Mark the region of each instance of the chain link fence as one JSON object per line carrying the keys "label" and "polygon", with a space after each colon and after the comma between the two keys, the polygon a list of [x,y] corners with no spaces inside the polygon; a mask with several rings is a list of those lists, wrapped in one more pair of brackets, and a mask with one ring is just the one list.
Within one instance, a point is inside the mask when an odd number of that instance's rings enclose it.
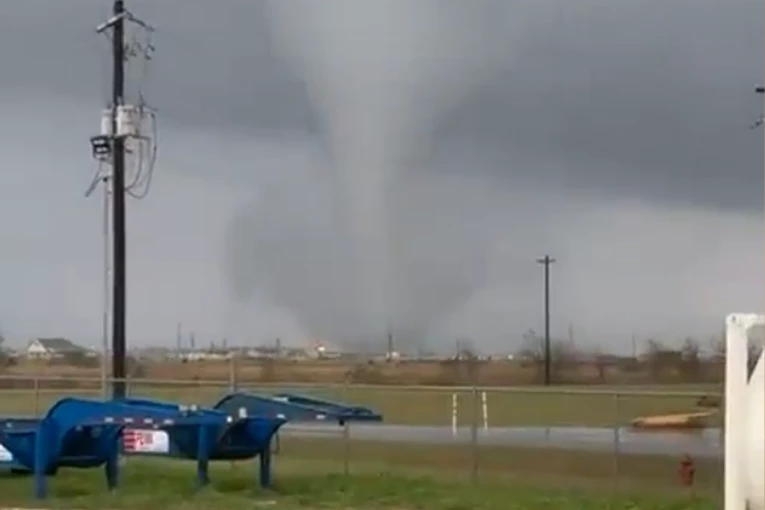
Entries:
{"label": "chain link fence", "polygon": [[[202,380],[128,379],[127,384],[129,395],[187,404],[213,405],[224,395],[235,390],[263,393],[291,392],[370,407],[384,415],[384,424],[290,423],[283,428],[275,445],[277,464],[301,465],[308,470],[336,471],[340,473],[368,472],[425,473],[473,480],[505,479],[569,486],[600,486],[615,490],[681,491],[722,494],[721,413],[707,406],[720,403],[720,392],[519,387],[509,388],[471,386],[445,387],[419,386],[398,387],[348,384],[239,384],[233,377],[228,380]],[[76,396],[99,399],[109,393],[101,378],[0,376],[0,414],[8,416],[40,416],[61,397]],[[691,480],[687,477],[689,460],[693,469]]]}

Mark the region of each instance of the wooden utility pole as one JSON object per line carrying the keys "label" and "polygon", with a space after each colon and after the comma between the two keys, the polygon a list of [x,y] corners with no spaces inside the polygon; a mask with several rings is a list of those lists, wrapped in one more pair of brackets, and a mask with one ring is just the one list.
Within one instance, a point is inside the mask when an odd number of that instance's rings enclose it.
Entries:
{"label": "wooden utility pole", "polygon": [[550,326],[550,265],[555,263],[555,259],[546,254],[543,258],[537,259],[537,263],[544,265],[544,356],[544,385],[548,387],[551,383],[551,349]]}
{"label": "wooden utility pole", "polygon": [[112,338],[112,367],[113,377],[112,398],[121,399],[126,396],[126,239],[125,214],[125,141],[119,132],[118,119],[118,109],[124,104],[125,60],[124,24],[126,15],[123,0],[115,0],[113,6],[112,43],[113,64],[112,81],[112,152],[113,171],[112,178],[113,233]]}
{"label": "wooden utility pole", "polygon": [[[119,399],[126,397],[126,236],[126,195],[129,191],[125,185],[126,149],[126,139],[131,136],[144,140],[152,138],[141,136],[140,125],[136,126],[136,122],[141,122],[144,116],[143,103],[139,107],[141,121],[134,118],[136,106],[127,107],[125,93],[125,63],[126,59],[125,24],[129,21],[139,25],[149,33],[154,29],[136,18],[125,9],[124,0],[114,0],[111,18],[99,25],[95,30],[99,33],[111,32],[112,52],[112,84],[111,107],[105,118],[100,135],[91,137],[93,155],[102,163],[110,163],[112,168],[111,176],[112,208],[112,293],[111,305],[112,311],[111,337],[112,349],[112,398]],[[144,58],[149,59],[153,46],[148,42],[143,48]],[[149,167],[153,168],[153,157]]]}

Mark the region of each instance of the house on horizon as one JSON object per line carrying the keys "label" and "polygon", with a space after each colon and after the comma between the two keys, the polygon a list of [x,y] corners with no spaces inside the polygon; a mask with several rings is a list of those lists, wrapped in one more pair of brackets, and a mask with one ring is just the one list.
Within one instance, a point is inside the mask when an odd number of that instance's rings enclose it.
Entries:
{"label": "house on horizon", "polygon": [[82,347],[67,339],[58,337],[60,338],[37,338],[30,341],[26,349],[26,357],[34,359],[52,359],[61,358],[74,355],[92,357],[97,355],[89,349]]}

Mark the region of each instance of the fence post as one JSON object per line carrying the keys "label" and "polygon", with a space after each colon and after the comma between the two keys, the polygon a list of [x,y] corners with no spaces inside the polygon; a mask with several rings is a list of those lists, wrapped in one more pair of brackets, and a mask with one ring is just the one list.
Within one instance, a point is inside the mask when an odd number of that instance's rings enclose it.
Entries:
{"label": "fence post", "polygon": [[277,432],[274,437],[274,443],[273,452],[276,456],[277,455],[281,453],[281,445],[280,436],[279,432]]}
{"label": "fence post", "polygon": [[[350,475],[350,424],[345,420],[342,425],[343,429],[343,472],[346,477]],[[350,377],[346,376],[343,381],[341,400],[346,403],[348,400]]]}
{"label": "fence post", "polygon": [[474,382],[472,388],[471,438],[471,483],[477,483],[478,478],[479,460],[479,442],[478,438],[479,416],[479,390]]}
{"label": "fence post", "polygon": [[[348,401],[348,396],[350,388],[350,377],[347,373],[343,379],[343,383],[341,387],[341,391],[340,400],[347,403]],[[330,394],[335,392],[329,391]]]}
{"label": "fence post", "polygon": [[452,434],[455,438],[457,436],[458,428],[458,393],[454,392],[451,399],[451,424]]}
{"label": "fence post", "polygon": [[40,383],[39,377],[35,374],[33,381],[33,387],[34,395],[33,399],[34,415],[35,417],[39,417]]}
{"label": "fence post", "polygon": [[229,390],[232,394],[237,391],[237,359],[235,353],[231,353],[229,360]]}
{"label": "fence post", "polygon": [[101,372],[100,376],[101,380],[101,392],[102,400],[107,400],[109,393],[108,375],[107,364],[107,358],[104,353],[101,362]]}
{"label": "fence post", "polygon": [[620,469],[620,395],[617,390],[613,395],[614,422],[613,423],[613,462],[612,466],[613,486],[616,491],[619,487]]}
{"label": "fence post", "polygon": [[343,470],[345,477],[349,476],[350,472],[350,426],[347,421],[343,423],[343,441],[344,445],[343,464]]}
{"label": "fence post", "polygon": [[[719,424],[718,447],[721,451],[724,451],[727,422],[725,418],[724,390],[724,385],[720,392],[720,411],[717,413],[720,419]],[[725,473],[725,454],[719,456],[718,473]],[[724,501],[724,481],[721,485],[722,494],[721,501]]]}
{"label": "fence post", "polygon": [[488,430],[489,426],[488,421],[488,410],[487,391],[481,391],[481,396],[482,418],[482,424],[484,430]]}

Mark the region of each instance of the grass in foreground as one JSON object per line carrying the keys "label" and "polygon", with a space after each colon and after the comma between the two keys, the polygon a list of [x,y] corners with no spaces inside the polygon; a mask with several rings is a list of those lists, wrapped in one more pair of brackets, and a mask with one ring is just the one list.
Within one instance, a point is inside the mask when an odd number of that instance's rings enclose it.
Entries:
{"label": "grass in foreground", "polygon": [[[194,483],[194,467],[192,463],[177,461],[130,459],[123,468],[121,486],[114,494],[107,493],[101,470],[63,471],[51,481],[51,498],[43,504],[50,508],[113,510],[215,510],[271,508],[275,510],[314,509],[368,510],[377,509],[406,510],[484,510],[601,509],[618,510],[623,509],[710,510],[718,505],[713,499],[686,495],[622,494],[616,496],[613,492],[581,489],[576,490],[544,487],[511,480],[485,480],[475,484],[430,476],[380,473],[371,465],[356,475],[327,474],[338,468],[324,462],[298,461],[279,459],[274,488],[268,492],[256,488],[254,471],[250,463],[216,465],[211,474],[213,483],[203,490],[196,490]],[[30,498],[32,483],[30,478],[0,478],[0,504],[6,506],[29,507],[43,506]]]}
{"label": "grass in foreground", "polygon": [[[436,473],[439,477],[465,481],[470,480],[475,469],[479,480],[512,480],[537,485],[584,488],[611,491],[645,490],[670,494],[686,493],[689,489],[679,486],[678,470],[681,457],[668,455],[615,455],[611,452],[535,447],[503,446],[480,446],[474,450],[470,444],[428,444],[364,441],[352,441],[347,445],[340,439],[281,437],[277,462],[322,461],[328,459],[337,459],[338,471],[343,472],[346,457],[348,469],[354,474],[371,466],[379,471],[394,472],[411,471],[431,474]],[[714,497],[721,494],[723,473],[721,459],[696,458],[696,492]]]}

